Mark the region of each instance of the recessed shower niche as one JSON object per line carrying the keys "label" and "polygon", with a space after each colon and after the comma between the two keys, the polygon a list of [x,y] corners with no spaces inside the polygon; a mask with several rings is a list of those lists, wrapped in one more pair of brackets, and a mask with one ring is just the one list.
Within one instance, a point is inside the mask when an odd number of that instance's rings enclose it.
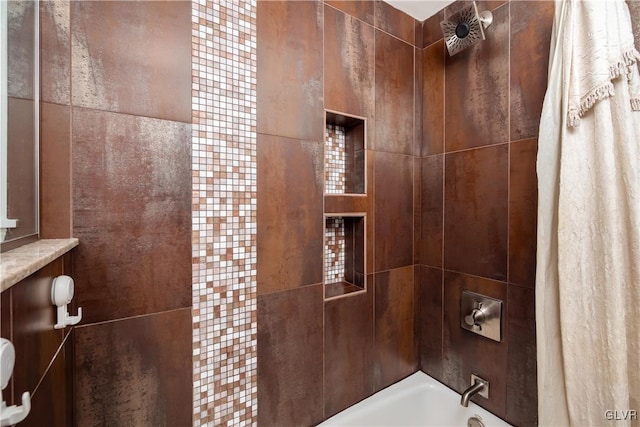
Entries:
{"label": "recessed shower niche", "polygon": [[324,272],[324,285],[325,299],[333,298],[360,291],[366,291],[365,255],[366,233],[366,214],[349,214],[347,215],[325,215]]}
{"label": "recessed shower niche", "polygon": [[329,111],[326,111],[325,148],[325,194],[356,194],[363,195],[366,191],[366,177],[365,168],[366,162],[365,139],[365,119]]}

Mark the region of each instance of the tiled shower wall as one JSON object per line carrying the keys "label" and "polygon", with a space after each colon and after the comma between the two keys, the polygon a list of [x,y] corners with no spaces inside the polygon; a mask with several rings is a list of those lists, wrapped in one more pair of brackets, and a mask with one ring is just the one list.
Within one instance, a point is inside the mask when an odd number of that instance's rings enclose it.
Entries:
{"label": "tiled shower wall", "polygon": [[193,26],[193,96],[192,163],[193,171],[193,304],[194,426],[251,425],[257,419],[256,354],[257,325],[256,320],[256,119],[256,1],[199,0],[193,2],[192,22]]}
{"label": "tiled shower wall", "polygon": [[[258,38],[257,114],[258,148],[258,235],[258,422],[260,426],[312,425],[415,371],[418,366],[416,332],[414,321],[414,209],[414,191],[419,180],[419,122],[414,75],[417,21],[382,2],[326,1],[259,1],[257,18]],[[323,291],[324,214],[360,213],[366,213],[367,239],[366,257],[367,291],[324,302]],[[367,194],[357,196],[325,195],[325,130],[324,109],[366,119]]]}
{"label": "tiled shower wall", "polygon": [[[533,425],[537,423],[534,287],[535,273],[537,184],[535,170],[539,118],[547,79],[547,69],[554,5],[552,1],[479,1],[479,10],[493,9],[493,23],[486,31],[487,39],[452,57],[447,54],[438,23],[451,11],[447,8],[423,24],[423,138],[421,163],[422,177],[420,268],[421,369],[460,392],[469,386],[471,372],[491,381],[490,400],[476,398],[476,402],[515,425]],[[460,329],[460,295],[465,289],[504,300],[502,343],[497,343]]]}

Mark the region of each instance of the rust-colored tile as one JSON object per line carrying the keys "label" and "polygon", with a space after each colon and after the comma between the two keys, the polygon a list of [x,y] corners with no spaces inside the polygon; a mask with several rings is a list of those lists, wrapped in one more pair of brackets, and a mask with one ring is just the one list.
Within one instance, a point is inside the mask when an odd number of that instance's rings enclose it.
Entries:
{"label": "rust-colored tile", "polygon": [[508,354],[507,390],[506,409],[506,420],[513,425],[534,426],[538,424],[537,413],[537,399],[536,348],[535,293],[534,289],[521,287],[514,285],[508,285],[508,308],[507,312],[509,349]]}
{"label": "rust-colored tile", "polygon": [[70,2],[63,0],[45,0],[40,2],[40,97],[41,101],[65,105],[69,105],[71,100],[70,84],[71,66],[70,13]]}
{"label": "rust-colored tile", "polygon": [[155,2],[143,2],[73,1],[71,5],[72,93],[72,105],[90,108],[191,123],[191,2],[183,1]]}
{"label": "rust-colored tile", "polygon": [[7,53],[3,52],[7,60],[7,92],[4,96],[27,99],[33,99],[34,91],[34,46],[35,8],[36,2],[22,1],[7,1],[7,21],[6,25],[7,35]]}
{"label": "rust-colored tile", "polygon": [[323,305],[322,284],[265,295],[258,296],[258,399],[260,406],[258,413],[258,425],[263,426],[306,425],[316,424],[323,419]]}
{"label": "rust-colored tile", "polygon": [[375,390],[377,391],[413,373],[417,368],[417,353],[415,348],[414,319],[414,267],[410,266],[375,274],[375,351],[374,376]]}
{"label": "rust-colored tile", "polygon": [[536,171],[537,139],[531,139],[511,144],[510,151],[510,167],[509,178],[510,182],[509,209],[509,282],[535,287],[537,227],[537,178]]}
{"label": "rust-colored tile", "polygon": [[422,134],[421,155],[425,156],[433,154],[438,154],[444,152],[444,127],[445,119],[444,114],[445,62],[445,48],[444,41],[439,41],[424,49],[422,67],[424,86],[421,94],[422,104]]}
{"label": "rust-colored tile", "polygon": [[443,380],[442,372],[443,362],[442,340],[443,332],[443,293],[442,270],[424,266],[419,266],[420,278],[416,285],[418,292],[416,303],[416,310],[418,314],[418,323],[416,327],[419,332],[419,350],[420,366],[422,370],[431,376],[441,381]]}
{"label": "rust-colored tile", "polygon": [[18,227],[7,230],[5,237],[6,241],[16,238],[37,234],[37,207],[36,180],[37,172],[35,160],[36,156],[36,146],[34,130],[34,123],[35,119],[34,104],[32,100],[8,97],[7,102],[7,113],[8,125],[6,130],[8,140],[12,142],[7,145],[7,210],[8,218],[15,218],[19,219]]}
{"label": "rust-colored tile", "polygon": [[355,403],[369,396],[374,392],[373,381],[373,287],[372,279],[374,275],[370,275],[369,291],[366,293],[333,300],[325,302],[324,313],[325,322],[324,335],[324,354],[325,378],[324,383],[325,419]]}
{"label": "rust-colored tile", "polygon": [[30,427],[54,426],[67,427],[72,426],[72,407],[73,403],[72,384],[70,380],[73,376],[72,366],[68,362],[70,358],[69,356],[72,346],[72,340],[68,336],[61,350],[52,362],[38,387],[31,397],[32,407],[28,416],[20,425]]}
{"label": "rust-colored tile", "polygon": [[192,426],[192,351],[191,334],[192,324],[191,309],[187,308],[82,327],[75,329],[75,425],[81,426],[110,425]]}
{"label": "rust-colored tile", "polygon": [[[498,416],[504,418],[507,386],[507,373],[508,329],[506,319],[506,311],[509,307],[507,299],[507,287],[505,283],[444,271],[444,318],[443,341],[443,379],[448,386],[460,393],[470,386],[470,374],[475,373],[491,382],[490,399],[476,396],[471,400]],[[460,325],[460,304],[462,290],[466,290],[498,299],[503,301],[502,342],[497,342],[463,329]]]}
{"label": "rust-colored tile", "polygon": [[406,266],[413,265],[413,157],[381,152],[377,152],[375,162],[375,181],[376,185],[375,204],[375,272]]}
{"label": "rust-colored tile", "polygon": [[334,7],[371,25],[374,25],[374,0],[325,0],[325,3]]}
{"label": "rust-colored tile", "polygon": [[376,63],[375,86],[376,99],[375,150],[406,154],[414,154],[414,87],[413,83],[414,67],[414,50],[412,46],[380,31],[376,31]]}
{"label": "rust-colored tile", "polygon": [[640,50],[640,2],[636,0],[627,0],[626,2],[628,6],[630,13],[634,35],[635,45],[636,45],[636,49]]}
{"label": "rust-colored tile", "polygon": [[78,304],[85,309],[84,322],[89,323],[191,306],[191,160],[190,156],[191,126],[186,124],[85,109],[73,108],[73,143],[72,164],[73,188],[73,235],[81,240],[73,264],[76,283],[76,297]]}
{"label": "rust-colored tile", "polygon": [[13,375],[15,398],[19,400],[21,395],[25,391],[33,392],[46,370],[62,342],[64,331],[53,329],[56,322],[56,312],[55,307],[51,302],[51,286],[53,278],[63,273],[63,258],[59,258],[37,272],[15,285],[11,288],[12,308],[13,343],[15,347],[16,359]]}
{"label": "rust-colored tile", "polygon": [[414,41],[414,45],[416,48],[421,50],[424,46],[423,41],[423,25],[422,21],[414,20],[414,37],[415,37]]}
{"label": "rust-colored tile", "polygon": [[424,54],[423,49],[415,48],[414,51],[414,130],[414,155],[418,156],[422,155],[423,116],[424,110],[423,112],[424,72],[423,73]]}
{"label": "rust-colored tile", "polygon": [[418,157],[414,157],[413,160],[413,233],[413,264],[420,264],[420,255],[422,239],[422,210],[421,201],[422,197],[421,190],[422,186],[421,183],[422,179],[421,166],[422,160]]}
{"label": "rust-colored tile", "polygon": [[[12,334],[11,289],[8,289],[0,294],[0,337],[13,341]],[[13,381],[11,378],[8,384],[4,391],[2,391],[2,396],[8,406],[14,405],[13,394]]]}
{"label": "rust-colored tile", "polygon": [[[477,1],[476,0],[478,11],[481,12],[486,10],[493,11],[499,7],[500,7],[508,2],[508,0],[481,0]],[[473,0],[459,0],[447,6],[443,9],[445,17],[448,17],[457,12],[463,8],[469,5]]]}
{"label": "rust-colored tile", "polygon": [[323,111],[323,7],[322,1],[259,1],[257,7],[257,69],[260,70],[257,81],[257,129],[260,133],[314,141],[323,141],[324,125],[321,118]]}
{"label": "rust-colored tile", "polygon": [[508,161],[508,144],[445,155],[445,211],[444,228],[445,232],[444,243],[445,253],[444,264],[446,269],[505,281],[507,277]]}
{"label": "rust-colored tile", "polygon": [[547,86],[547,79],[551,34],[554,16],[554,2],[548,1],[514,1],[510,3],[511,13],[511,46],[510,59],[511,81],[510,93],[511,99],[510,107],[511,111],[511,140],[536,137],[539,130],[539,124],[543,101]]}
{"label": "rust-colored tile", "polygon": [[355,18],[349,16],[329,6],[325,6],[324,15],[324,86],[325,108],[372,119],[374,111],[374,76],[375,66],[374,33],[373,27]]}
{"label": "rust-colored tile", "polygon": [[444,20],[444,10],[441,10],[435,14],[424,21],[422,26],[423,36],[422,40],[423,44],[423,47],[427,47],[439,40],[443,39],[443,34],[440,26],[440,22]]}
{"label": "rust-colored tile", "polygon": [[508,120],[509,107],[508,103],[509,75],[509,5],[496,10],[493,15],[493,22],[486,32],[486,39],[453,56],[446,55],[445,116],[445,147],[447,152],[509,141]]}
{"label": "rust-colored tile", "polygon": [[323,152],[321,143],[301,141],[267,135],[258,134],[258,221],[257,225],[258,235],[257,245],[259,254],[257,271],[258,293],[262,294],[322,282],[323,266]]}
{"label": "rust-colored tile", "polygon": [[415,22],[414,18],[385,2],[380,0],[375,0],[375,27],[393,35],[408,43],[413,45],[415,42]]}
{"label": "rust-colored tile", "polygon": [[41,102],[40,122],[40,238],[67,238],[72,237],[71,186],[71,138],[70,133],[71,115],[70,107]]}
{"label": "rust-colored tile", "polygon": [[421,223],[420,256],[420,263],[423,264],[436,267],[442,267],[443,257],[443,193],[444,189],[443,182],[444,155],[438,155],[436,156],[431,156],[421,159]]}

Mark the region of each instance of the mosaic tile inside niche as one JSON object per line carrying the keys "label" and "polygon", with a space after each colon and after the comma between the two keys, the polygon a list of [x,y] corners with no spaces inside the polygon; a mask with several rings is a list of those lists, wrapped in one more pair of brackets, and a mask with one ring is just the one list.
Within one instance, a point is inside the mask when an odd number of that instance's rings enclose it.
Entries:
{"label": "mosaic tile inside niche", "polygon": [[325,245],[324,249],[325,255],[325,268],[324,283],[336,283],[345,281],[345,253],[346,249],[345,242],[345,225],[344,218],[340,217],[331,217],[326,218],[325,233]]}
{"label": "mosaic tile inside niche", "polygon": [[346,132],[345,127],[331,124],[327,124],[325,138],[325,194],[346,194]]}
{"label": "mosaic tile inside niche", "polygon": [[193,247],[193,381],[194,387],[193,426],[244,426],[257,424],[256,295],[256,196],[257,187],[256,150],[256,0],[239,2],[234,0],[198,0],[192,2],[192,89]]}

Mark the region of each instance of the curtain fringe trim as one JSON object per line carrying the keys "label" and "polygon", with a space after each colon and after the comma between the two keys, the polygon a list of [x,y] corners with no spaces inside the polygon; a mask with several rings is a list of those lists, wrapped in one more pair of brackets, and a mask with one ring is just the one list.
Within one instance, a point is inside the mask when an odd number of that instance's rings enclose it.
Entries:
{"label": "curtain fringe trim", "polygon": [[[582,98],[578,106],[569,108],[568,115],[568,127],[574,127],[578,125],[582,117],[599,101],[614,96],[615,92],[614,86],[612,81],[624,75],[630,80],[633,75],[633,69],[640,60],[640,53],[634,47],[625,51],[619,60],[609,67],[610,81],[604,83],[593,89]],[[631,109],[634,111],[640,111],[640,98],[631,98]]]}

